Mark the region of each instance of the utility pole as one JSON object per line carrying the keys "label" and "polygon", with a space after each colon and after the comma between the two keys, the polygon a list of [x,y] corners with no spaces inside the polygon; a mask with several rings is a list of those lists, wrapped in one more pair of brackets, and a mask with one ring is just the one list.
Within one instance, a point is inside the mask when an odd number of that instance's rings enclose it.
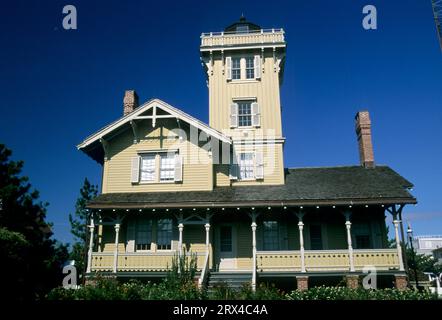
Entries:
{"label": "utility pole", "polygon": [[442,52],[442,24],[441,26],[442,20],[442,0],[431,0],[432,4],[432,8],[436,27],[437,32],[439,40],[440,47]]}

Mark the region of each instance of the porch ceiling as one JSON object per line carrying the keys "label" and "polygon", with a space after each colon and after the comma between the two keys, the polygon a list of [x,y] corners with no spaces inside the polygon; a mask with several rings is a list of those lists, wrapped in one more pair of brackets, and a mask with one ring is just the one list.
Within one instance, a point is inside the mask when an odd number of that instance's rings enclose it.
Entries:
{"label": "porch ceiling", "polygon": [[164,192],[157,192],[143,193],[139,192],[125,193],[112,193],[102,194],[88,204],[88,208],[154,208],[219,207],[286,206],[382,204],[414,204],[418,202],[408,191],[413,185],[389,167],[385,166],[378,166],[374,168],[364,168],[360,166],[349,166],[345,167],[331,167],[286,169],[284,185],[269,186],[217,187],[210,191]]}

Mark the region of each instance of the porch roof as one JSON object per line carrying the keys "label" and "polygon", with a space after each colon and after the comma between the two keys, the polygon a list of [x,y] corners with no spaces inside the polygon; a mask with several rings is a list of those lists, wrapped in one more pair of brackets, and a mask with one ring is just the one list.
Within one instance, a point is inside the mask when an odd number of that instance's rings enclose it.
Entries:
{"label": "porch roof", "polygon": [[285,170],[285,184],[273,186],[250,186],[216,187],[211,191],[161,192],[106,193],[100,195],[88,204],[89,208],[182,208],[215,207],[278,206],[341,205],[386,204],[413,204],[418,203],[408,190],[414,185],[387,166],[377,166],[373,168],[366,168],[359,166],[344,166],[337,167],[299,168]]}

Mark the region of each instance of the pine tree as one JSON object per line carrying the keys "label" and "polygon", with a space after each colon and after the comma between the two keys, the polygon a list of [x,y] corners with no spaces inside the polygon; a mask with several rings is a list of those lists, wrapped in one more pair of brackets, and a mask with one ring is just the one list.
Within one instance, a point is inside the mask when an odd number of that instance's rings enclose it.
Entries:
{"label": "pine tree", "polygon": [[71,232],[74,236],[75,241],[71,248],[70,258],[75,261],[75,263],[79,277],[84,281],[84,276],[85,270],[88,245],[88,236],[89,238],[88,226],[90,218],[90,213],[86,207],[87,203],[96,197],[98,193],[98,188],[96,185],[92,185],[86,177],[82,187],[80,190],[80,195],[75,204],[75,215],[69,214],[69,219],[71,226]]}
{"label": "pine tree", "polygon": [[61,284],[62,278],[62,266],[66,260],[67,247],[56,242],[52,237],[51,224],[45,221],[48,203],[39,202],[39,194],[37,190],[33,190],[28,178],[21,175],[24,163],[23,161],[15,161],[9,160],[13,152],[0,143],[0,254],[2,281],[2,297],[9,300],[29,300],[43,297],[50,289]]}

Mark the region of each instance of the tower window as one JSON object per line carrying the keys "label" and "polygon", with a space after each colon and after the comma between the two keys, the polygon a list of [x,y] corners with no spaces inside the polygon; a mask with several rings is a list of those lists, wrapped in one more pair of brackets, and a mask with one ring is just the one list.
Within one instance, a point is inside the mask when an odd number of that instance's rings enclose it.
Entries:
{"label": "tower window", "polygon": [[232,78],[233,80],[237,80],[241,78],[241,59],[239,58],[232,58]]}
{"label": "tower window", "polygon": [[249,101],[240,101],[242,102],[238,102],[238,126],[241,127],[250,127],[252,124],[252,117],[251,102]]}
{"label": "tower window", "polygon": [[241,180],[254,179],[254,168],[253,153],[241,153],[239,159],[240,178]]}
{"label": "tower window", "polygon": [[254,69],[254,57],[247,57],[246,60],[246,78],[249,79],[253,79],[255,78]]}

